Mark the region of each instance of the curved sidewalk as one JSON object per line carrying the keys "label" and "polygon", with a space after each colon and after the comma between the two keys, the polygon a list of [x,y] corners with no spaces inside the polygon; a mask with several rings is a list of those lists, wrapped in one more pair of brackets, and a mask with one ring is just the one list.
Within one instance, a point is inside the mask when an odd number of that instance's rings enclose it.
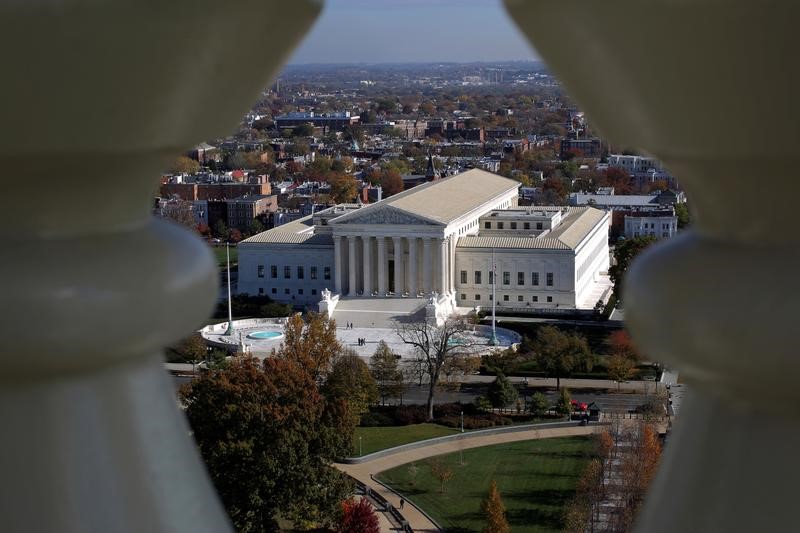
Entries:
{"label": "curved sidewalk", "polygon": [[[372,480],[371,476],[401,465],[438,455],[456,452],[460,450],[513,442],[547,438],[589,435],[603,427],[599,425],[535,429],[523,431],[485,435],[466,436],[460,440],[434,443],[428,446],[423,446],[356,464],[335,463],[335,467],[360,481],[382,496],[394,506],[399,508],[400,502],[399,496],[391,490]],[[411,503],[407,501],[408,505],[403,508],[402,513],[415,532],[428,532],[432,533],[441,531],[430,519]]]}

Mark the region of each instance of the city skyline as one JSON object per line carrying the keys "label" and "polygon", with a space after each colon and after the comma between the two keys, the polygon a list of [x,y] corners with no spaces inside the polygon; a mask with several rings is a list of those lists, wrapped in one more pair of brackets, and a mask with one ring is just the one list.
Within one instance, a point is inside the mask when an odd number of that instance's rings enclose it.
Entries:
{"label": "city skyline", "polygon": [[[433,2],[417,0],[383,0],[379,2],[363,0],[328,0],[318,21],[288,62],[293,65],[308,64],[455,62],[491,62],[529,60],[539,60],[538,56],[525,40],[507,16],[500,0],[437,0]],[[493,40],[489,44],[483,39],[483,35],[491,35]]]}

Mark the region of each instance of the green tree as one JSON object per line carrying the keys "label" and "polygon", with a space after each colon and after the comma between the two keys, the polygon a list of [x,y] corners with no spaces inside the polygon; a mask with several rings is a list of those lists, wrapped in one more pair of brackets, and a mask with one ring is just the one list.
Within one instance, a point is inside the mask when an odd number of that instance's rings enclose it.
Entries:
{"label": "green tree", "polygon": [[506,376],[501,373],[498,373],[495,379],[490,385],[487,394],[487,396],[493,407],[498,408],[502,408],[514,402],[518,397],[518,392],[517,390]]}
{"label": "green tree", "polygon": [[560,390],[559,396],[555,408],[556,412],[560,414],[565,416],[569,416],[572,412],[571,394],[567,388],[565,388]]}
{"label": "green tree", "polygon": [[655,237],[649,236],[642,236],[626,240],[616,245],[614,252],[614,265],[609,268],[610,279],[614,284],[613,295],[619,303],[622,303],[622,294],[624,282],[624,276],[628,269],[631,262],[645,249],[656,241]]}
{"label": "green tree", "polygon": [[377,384],[379,394],[382,404],[387,398],[400,396],[404,390],[403,373],[399,368],[398,357],[388,346],[383,340],[381,340],[374,354],[371,356],[369,365],[371,373]]}
{"label": "green tree", "polygon": [[678,225],[678,229],[683,229],[687,227],[691,224],[691,219],[690,212],[686,203],[677,203],[674,207]]}
{"label": "green tree", "polygon": [[530,411],[534,416],[539,417],[543,417],[546,413],[549,408],[549,403],[546,397],[541,392],[537,392],[532,395],[530,402]]}
{"label": "green tree", "polygon": [[546,372],[549,377],[555,377],[557,381],[557,389],[560,389],[560,379],[567,376],[578,367],[590,372],[593,365],[593,355],[589,349],[586,339],[580,335],[564,333],[554,326],[545,326],[538,329],[535,344],[535,359],[540,369]]}
{"label": "green tree", "polygon": [[213,231],[215,236],[219,238],[227,240],[228,236],[228,227],[222,219],[218,219],[214,225]]}
{"label": "green tree", "polygon": [[266,229],[263,223],[257,219],[253,219],[249,227],[249,231],[251,235],[255,235],[260,233],[266,230]]}
{"label": "green tree", "polygon": [[353,350],[349,350],[343,354],[335,358],[322,390],[325,396],[330,400],[340,399],[347,403],[349,412],[354,418],[354,426],[362,414],[368,410],[369,406],[377,402],[379,397],[377,384],[373,378],[366,363]]}
{"label": "green tree", "polygon": [[487,526],[481,531],[484,533],[510,533],[511,529],[506,517],[506,510],[495,480],[493,479],[490,485],[489,492],[486,498],[482,503],[481,508],[487,520]]}

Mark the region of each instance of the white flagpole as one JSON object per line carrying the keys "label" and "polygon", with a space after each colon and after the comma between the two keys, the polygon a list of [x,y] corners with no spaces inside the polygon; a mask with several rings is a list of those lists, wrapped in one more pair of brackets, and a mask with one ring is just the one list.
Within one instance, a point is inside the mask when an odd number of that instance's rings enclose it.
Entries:
{"label": "white flagpole", "polygon": [[226,334],[230,336],[233,334],[232,319],[231,287],[230,266],[229,243],[226,242],[226,248],[227,270],[227,284],[228,306],[229,317],[228,326]]}
{"label": "white flagpole", "polygon": [[495,251],[493,247],[492,254],[492,332],[491,345],[497,345],[496,328],[496,280],[497,276],[495,256]]}

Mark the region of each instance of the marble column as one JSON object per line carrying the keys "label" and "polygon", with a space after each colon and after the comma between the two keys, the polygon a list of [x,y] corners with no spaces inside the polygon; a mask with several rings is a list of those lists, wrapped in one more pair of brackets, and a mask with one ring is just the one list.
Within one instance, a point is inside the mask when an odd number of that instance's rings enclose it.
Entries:
{"label": "marble column", "polygon": [[393,237],[394,255],[394,288],[395,295],[399,296],[402,295],[405,290],[403,270],[404,253],[403,252],[403,237]]}
{"label": "marble column", "polygon": [[412,237],[407,239],[409,248],[408,259],[408,289],[409,293],[412,297],[416,296],[418,292],[417,275],[417,239]]}
{"label": "marble column", "polygon": [[432,274],[434,266],[433,264],[432,249],[432,243],[433,239],[429,238],[423,238],[423,290],[425,294],[429,294],[433,292],[432,281]]}
{"label": "marble column", "polygon": [[342,241],[343,237],[339,236],[334,236],[334,248],[335,270],[334,274],[335,282],[335,292],[342,296],[343,276],[342,254],[343,252]]}
{"label": "marble column", "polygon": [[372,279],[372,259],[371,249],[372,237],[366,236],[362,236],[363,252],[363,296],[370,296],[374,291]]}
{"label": "marble column", "polygon": [[456,243],[457,239],[456,235],[451,235],[450,239],[449,254],[449,268],[448,272],[450,280],[449,289],[451,294],[455,294],[456,276],[455,267]]}
{"label": "marble column", "polygon": [[348,265],[349,277],[348,296],[357,296],[357,274],[356,251],[356,236],[348,236],[349,252]]}
{"label": "marble column", "polygon": [[449,268],[448,253],[448,239],[438,239],[439,263],[438,280],[440,293],[444,294],[448,292],[448,279],[447,272]]}
{"label": "marble column", "polygon": [[378,291],[380,296],[385,296],[388,291],[387,278],[387,271],[388,261],[386,251],[386,240],[384,236],[380,236],[376,238],[377,240],[378,266]]}

